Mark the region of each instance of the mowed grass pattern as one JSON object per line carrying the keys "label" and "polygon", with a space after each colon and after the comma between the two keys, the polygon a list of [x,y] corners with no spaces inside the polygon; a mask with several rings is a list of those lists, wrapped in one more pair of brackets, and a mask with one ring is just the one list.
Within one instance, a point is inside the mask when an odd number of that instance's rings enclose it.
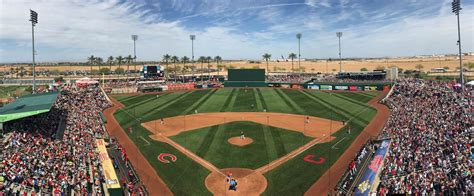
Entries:
{"label": "mowed grass pattern", "polygon": [[[120,96],[115,97],[127,106],[119,110],[114,114],[124,130],[132,126],[133,132],[128,134],[162,178],[176,195],[210,195],[204,184],[204,179],[208,176],[209,171],[172,147],[165,143],[154,141],[148,137],[151,133],[139,125],[142,122],[180,115],[191,114],[196,110],[200,113],[207,112],[238,112],[261,111],[288,113],[308,115],[342,121],[346,121],[352,128],[352,134],[347,134],[346,128],[333,134],[336,138],[333,142],[315,145],[298,156],[269,172],[265,176],[269,183],[264,195],[299,195],[305,192],[319,177],[347,148],[375,114],[375,110],[366,105],[366,99],[360,96],[374,96],[370,94],[358,95],[360,93],[332,95],[326,92],[263,88],[254,89],[224,88],[182,92],[176,92],[160,95],[158,99],[156,95]],[[234,122],[183,133],[171,138],[179,143],[220,168],[235,167],[256,168],[286,154],[301,145],[309,141],[307,137],[299,133],[249,122]],[[226,143],[229,137],[238,136],[244,127],[246,136],[255,138],[255,143],[242,147],[237,147]],[[301,160],[308,153],[325,156],[327,160],[325,164],[316,167]],[[175,154],[179,161],[172,164],[163,164],[157,161],[156,156],[162,152]],[[337,150],[330,150],[331,146],[342,138]]]}
{"label": "mowed grass pattern", "polygon": [[[298,147],[310,141],[312,138],[305,136],[301,133],[269,126],[264,129],[262,128],[264,125],[251,122],[232,122],[230,123],[204,128],[182,133],[170,138],[193,152],[197,155],[209,161],[219,168],[248,168],[255,169],[265,165],[275,159],[287,154]],[[227,142],[228,138],[240,136],[242,130],[246,137],[253,138],[253,143],[242,147],[233,145]],[[269,141],[273,144],[268,145]]]}

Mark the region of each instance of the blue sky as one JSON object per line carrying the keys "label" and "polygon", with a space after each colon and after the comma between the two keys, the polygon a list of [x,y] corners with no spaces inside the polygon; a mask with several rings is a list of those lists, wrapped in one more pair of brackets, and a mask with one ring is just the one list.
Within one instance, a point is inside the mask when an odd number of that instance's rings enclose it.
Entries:
{"label": "blue sky", "polygon": [[[179,56],[191,56],[190,34],[195,34],[195,56],[221,56],[225,59],[260,59],[263,53],[270,53],[274,57],[287,56],[291,52],[297,52],[296,33],[303,33],[301,46],[302,58],[332,58],[337,56],[338,45],[335,33],[342,30],[342,54],[346,57],[410,56],[424,54],[435,54],[456,53],[457,28],[455,16],[451,12],[451,0],[265,0],[87,0],[1,0],[0,5],[0,62],[28,62],[31,58],[31,27],[28,21],[30,7],[39,13],[39,23],[36,29],[37,60],[43,62],[68,61],[86,61],[87,56],[93,55],[103,57],[120,55],[125,56],[133,53],[133,44],[130,34],[140,35],[137,44],[137,56],[139,60],[159,60],[166,53]],[[474,51],[474,1],[463,0],[462,5],[463,9],[461,15],[463,51]]]}

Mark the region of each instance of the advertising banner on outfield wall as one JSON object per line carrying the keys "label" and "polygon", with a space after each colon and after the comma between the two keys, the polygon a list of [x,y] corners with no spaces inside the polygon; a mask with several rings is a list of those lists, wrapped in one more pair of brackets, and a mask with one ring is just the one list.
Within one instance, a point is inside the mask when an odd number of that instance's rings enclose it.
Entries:
{"label": "advertising banner on outfield wall", "polygon": [[370,193],[370,191],[374,185],[374,181],[376,176],[379,172],[381,169],[382,163],[387,153],[388,149],[390,146],[390,139],[382,141],[381,147],[377,149],[373,158],[370,163],[367,167],[362,177],[356,185],[355,195],[368,196]]}
{"label": "advertising banner on outfield wall", "polygon": [[365,86],[365,91],[376,91],[377,90],[377,86]]}
{"label": "advertising banner on outfield wall", "polygon": [[333,90],[333,89],[332,85],[320,85],[320,90]]}
{"label": "advertising banner on outfield wall", "polygon": [[338,90],[347,90],[348,88],[348,86],[335,86],[335,89]]}
{"label": "advertising banner on outfield wall", "polygon": [[349,86],[349,90],[352,91],[357,91],[358,90],[357,86]]}
{"label": "advertising banner on outfield wall", "polygon": [[296,89],[301,89],[302,88],[301,85],[297,84],[293,84],[292,83],[291,88]]}
{"label": "advertising banner on outfield wall", "polygon": [[308,89],[320,90],[318,89],[320,89],[319,85],[310,84],[309,86],[308,84]]}
{"label": "advertising banner on outfield wall", "polygon": [[290,85],[288,84],[281,84],[281,87],[284,88],[290,88]]}

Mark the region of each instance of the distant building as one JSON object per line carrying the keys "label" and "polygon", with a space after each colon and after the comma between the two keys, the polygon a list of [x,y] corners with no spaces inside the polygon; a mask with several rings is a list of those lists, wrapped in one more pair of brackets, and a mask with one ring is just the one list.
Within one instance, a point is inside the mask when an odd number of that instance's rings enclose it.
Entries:
{"label": "distant building", "polygon": [[474,56],[474,52],[468,52],[463,54],[466,56]]}

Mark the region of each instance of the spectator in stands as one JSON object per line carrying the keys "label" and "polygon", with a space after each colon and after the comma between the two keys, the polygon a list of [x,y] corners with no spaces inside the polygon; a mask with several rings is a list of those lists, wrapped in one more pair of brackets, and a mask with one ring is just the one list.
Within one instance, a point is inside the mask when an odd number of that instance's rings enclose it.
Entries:
{"label": "spectator in stands", "polygon": [[[63,91],[59,95],[50,112],[44,114],[7,123],[6,128],[11,131],[11,136],[2,150],[3,159],[0,174],[5,179],[3,190],[0,190],[7,193],[41,193],[45,195],[53,194],[60,194],[69,195],[73,192],[78,195],[102,195],[100,183],[104,181],[101,165],[95,144],[95,138],[107,135],[102,126],[102,122],[98,113],[111,105],[106,101],[105,96],[98,88],[94,87],[83,89],[68,85],[63,87]],[[64,132],[58,132],[58,125],[62,118],[66,124]]]}
{"label": "spectator in stands", "polygon": [[391,117],[383,130],[383,134],[392,138],[391,146],[381,175],[381,186],[388,194],[416,194],[439,195],[471,195],[474,190],[474,185],[472,181],[474,166],[472,159],[473,150],[472,145],[473,141],[472,136],[473,130],[472,117],[469,113],[473,107],[473,99],[472,89],[462,92],[455,92],[452,88],[452,83],[418,80],[420,79],[403,79],[398,82],[392,95],[387,102],[392,111]]}

